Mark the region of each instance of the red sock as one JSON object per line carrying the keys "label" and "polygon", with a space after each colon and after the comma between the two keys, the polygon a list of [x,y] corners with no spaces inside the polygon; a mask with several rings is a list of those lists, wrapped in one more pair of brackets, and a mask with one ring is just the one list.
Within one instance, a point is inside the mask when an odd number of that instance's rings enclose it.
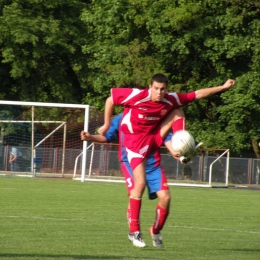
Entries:
{"label": "red sock", "polygon": [[161,208],[159,205],[157,205],[156,210],[156,217],[155,221],[153,225],[153,233],[155,234],[159,234],[163,227],[166,221],[167,217],[169,213],[169,210]]}
{"label": "red sock", "polygon": [[135,231],[140,231],[140,221],[139,219],[140,215],[141,205],[142,200],[140,199],[135,199],[130,197],[129,204],[130,202],[130,214],[131,218],[130,225],[130,233],[137,232]]}
{"label": "red sock", "polygon": [[131,215],[130,208],[127,208],[127,221],[130,228],[131,219]]}
{"label": "red sock", "polygon": [[180,118],[176,120],[175,120],[172,125],[172,127],[173,133],[174,133],[181,130],[186,130],[186,127],[185,118]]}

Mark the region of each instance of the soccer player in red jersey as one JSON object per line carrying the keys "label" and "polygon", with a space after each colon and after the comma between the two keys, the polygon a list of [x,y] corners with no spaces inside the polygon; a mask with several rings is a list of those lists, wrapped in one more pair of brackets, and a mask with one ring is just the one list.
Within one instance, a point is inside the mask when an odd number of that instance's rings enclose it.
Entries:
{"label": "soccer player in red jersey", "polygon": [[[230,79],[225,82],[224,85],[208,88],[198,90],[184,94],[175,92],[171,93],[167,93],[168,77],[160,73],[153,76],[148,89],[124,88],[111,88],[111,96],[107,98],[105,106],[104,125],[98,130],[99,134],[104,135],[109,128],[114,106],[116,105],[125,106],[124,113],[120,128],[124,135],[124,145],[127,155],[127,157],[132,169],[135,183],[134,187],[131,191],[129,200],[131,216],[130,228],[128,238],[132,241],[134,246],[143,247],[147,244],[141,239],[140,217],[141,201],[146,183],[146,173],[145,173],[147,157],[155,150],[159,148],[171,128],[174,132],[178,131],[178,120],[174,120],[173,117],[165,117],[175,109],[187,105],[193,101],[201,99],[229,89],[235,84],[234,80]],[[150,234],[154,240],[155,237],[161,238],[160,232],[169,213],[169,208],[162,203],[157,206],[158,221],[150,228]]]}
{"label": "soccer player in red jersey", "polygon": [[[169,188],[167,183],[167,179],[163,168],[161,165],[161,157],[159,149],[156,149],[152,154],[151,152],[147,158],[146,167],[146,185],[148,189],[148,195],[151,200],[158,198],[158,204],[161,204],[165,206],[165,208],[169,208],[170,202],[170,193]],[[119,139],[119,143],[121,144],[124,138],[124,134],[120,130],[120,126],[123,114],[121,113],[113,118],[109,129],[104,136],[100,135],[92,135],[88,132],[81,131],[80,137],[82,141],[89,141],[103,143],[111,142],[114,140]],[[134,187],[134,179],[132,170],[128,161],[127,155],[123,145],[119,145],[118,157],[121,164],[121,169],[124,175],[125,181],[129,196],[131,191]],[[178,108],[173,110],[172,115],[170,114],[167,116],[174,116],[175,120],[179,120],[178,122],[179,128],[184,129],[186,128],[184,114],[182,110]],[[171,143],[172,131],[170,131],[164,141],[164,144],[170,152],[175,159],[180,160],[179,156],[173,151]],[[162,247],[162,240],[160,234],[158,235],[152,235],[154,247]],[[127,212],[127,217],[129,226],[131,222],[131,216],[129,204],[128,205]],[[135,245],[139,246],[144,244],[141,240],[135,240]],[[154,223],[158,223],[159,218],[156,210],[156,214]],[[129,235],[129,240],[131,241],[136,237]],[[164,223],[165,222],[166,218],[163,218]]]}

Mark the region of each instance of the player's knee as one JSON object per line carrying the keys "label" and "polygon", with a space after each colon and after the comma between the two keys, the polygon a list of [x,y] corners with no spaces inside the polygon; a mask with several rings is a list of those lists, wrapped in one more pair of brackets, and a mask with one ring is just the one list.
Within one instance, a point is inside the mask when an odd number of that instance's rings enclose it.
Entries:
{"label": "player's knee", "polygon": [[144,184],[136,185],[136,184],[135,182],[135,187],[134,188],[138,193],[143,194],[145,188],[145,184],[143,185]]}
{"label": "player's knee", "polygon": [[144,189],[146,185],[146,180],[142,179],[135,179],[134,182],[134,186],[139,189]]}
{"label": "player's knee", "polygon": [[135,195],[142,196],[143,193],[145,189],[146,183],[146,182],[140,179],[134,181],[134,186],[131,192],[129,193],[132,194],[134,193]]}
{"label": "player's knee", "polygon": [[167,191],[161,191],[157,193],[157,194],[160,204],[165,205],[169,205],[170,203],[171,197],[169,192]]}
{"label": "player's knee", "polygon": [[170,202],[170,198],[171,200],[170,194],[168,194],[164,196],[161,200],[163,204],[168,205]]}

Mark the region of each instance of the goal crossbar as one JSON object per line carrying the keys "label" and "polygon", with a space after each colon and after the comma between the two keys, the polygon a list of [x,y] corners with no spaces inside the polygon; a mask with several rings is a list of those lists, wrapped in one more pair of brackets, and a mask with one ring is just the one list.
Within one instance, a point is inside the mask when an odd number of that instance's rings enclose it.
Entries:
{"label": "goal crossbar", "polygon": [[1,104],[6,105],[13,105],[28,106],[32,106],[49,107],[59,107],[76,108],[88,108],[89,106],[90,105],[75,104],[59,103],[35,102],[17,101],[12,101],[0,100],[0,106]]}
{"label": "goal crossbar", "polygon": [[[33,152],[34,148],[34,135],[33,137],[34,129],[34,123],[40,122],[38,121],[34,121],[34,107],[49,107],[56,108],[54,107],[65,108],[79,108],[84,109],[84,131],[88,131],[89,114],[89,110],[90,106],[89,105],[77,104],[57,103],[32,102],[22,101],[14,101],[0,100],[0,105],[4,105],[25,106],[31,106],[32,108],[32,120],[30,121],[32,125],[32,132],[31,149]],[[81,170],[83,175],[85,175],[86,163],[86,154],[87,154],[86,150],[87,144],[86,142],[82,142],[82,148],[83,152],[82,157],[82,166]],[[5,120],[7,122],[17,122],[17,120]],[[46,123],[49,121],[41,121],[41,123]],[[4,120],[3,120],[0,122],[4,122]]]}

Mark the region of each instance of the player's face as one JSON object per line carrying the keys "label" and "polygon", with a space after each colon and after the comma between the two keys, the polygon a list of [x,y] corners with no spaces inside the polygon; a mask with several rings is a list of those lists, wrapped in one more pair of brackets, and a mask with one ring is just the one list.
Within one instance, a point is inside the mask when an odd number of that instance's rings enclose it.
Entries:
{"label": "player's face", "polygon": [[151,100],[155,102],[159,102],[162,101],[162,100],[167,92],[167,89],[165,84],[164,83],[160,83],[155,81],[153,83],[149,85],[149,87],[151,91]]}

